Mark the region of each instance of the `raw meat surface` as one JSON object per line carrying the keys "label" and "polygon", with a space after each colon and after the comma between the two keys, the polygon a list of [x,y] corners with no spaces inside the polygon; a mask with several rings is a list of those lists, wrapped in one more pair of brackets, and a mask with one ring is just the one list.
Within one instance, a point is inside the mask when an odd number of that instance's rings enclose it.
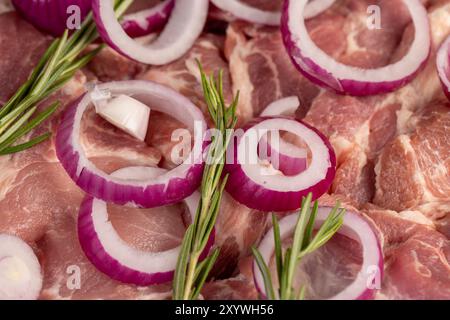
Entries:
{"label": "raw meat surface", "polygon": [[[413,112],[427,106],[431,101],[442,93],[435,69],[435,61],[431,58],[425,67],[411,83],[393,93],[365,98],[342,96],[329,92],[323,92],[314,100],[305,120],[323,132],[328,136],[336,151],[338,159],[338,170],[332,188],[333,192],[344,196],[358,206],[373,200],[375,189],[375,177],[374,166],[376,159],[382,148],[400,132],[407,130],[407,123]],[[450,3],[430,8],[429,18],[431,23],[433,39],[432,57],[436,49],[450,31],[450,24],[448,19],[450,12]],[[407,27],[398,50],[390,46],[385,47],[386,58],[390,58],[392,53],[399,55],[411,40],[411,29]],[[391,36],[399,41],[399,32],[392,32]],[[392,6],[395,2],[386,2]]]}
{"label": "raw meat surface", "polygon": [[154,67],[137,77],[140,79],[151,80],[171,87],[190,99],[193,103],[201,108],[206,113],[207,112],[200,81],[200,75],[197,64],[196,59],[200,61],[206,74],[217,73],[219,69],[223,71],[224,91],[225,98],[230,102],[231,97],[231,82],[227,64],[222,57],[223,37],[214,35],[206,35],[200,37],[188,53],[178,60],[172,63],[159,67]]}
{"label": "raw meat surface", "polygon": [[[207,74],[222,69],[224,76],[224,94],[227,100],[231,100],[231,88],[228,67],[221,54],[223,47],[223,38],[215,36],[208,35],[198,39],[193,48],[183,58],[165,66],[152,68],[138,78],[156,81],[169,86],[180,92],[191,99],[193,103],[202,108],[206,112],[198,71],[195,59],[198,58]],[[234,274],[239,259],[247,255],[252,244],[260,238],[264,229],[266,221],[264,213],[256,212],[238,203],[226,193],[222,200],[221,208],[216,227],[216,245],[221,248],[219,259],[213,271],[213,275],[218,278],[223,278]],[[164,167],[173,167],[174,163],[171,160],[172,149],[178,141],[171,141],[172,132],[177,128],[181,128],[180,124],[166,115],[157,113],[152,126],[152,121],[146,140],[148,144],[158,149],[162,154]]]}
{"label": "raw meat surface", "polygon": [[[376,299],[450,299],[450,104],[444,100],[434,64],[436,49],[450,33],[450,0],[424,0],[428,10],[433,44],[429,60],[412,82],[393,93],[363,98],[338,95],[318,88],[305,79],[294,67],[285,51],[279,30],[236,20],[233,16],[212,6],[205,31],[190,51],[177,61],[163,66],[145,66],[125,58],[106,48],[60,91],[41,105],[41,109],[57,98],[64,103],[55,115],[26,138],[33,137],[48,131],[55,133],[65,106],[85,91],[87,82],[133,79],[151,80],[169,86],[187,97],[207,115],[196,60],[200,60],[207,74],[223,69],[225,97],[228,103],[239,89],[241,96],[238,112],[240,125],[257,116],[271,101],[296,94],[302,103],[295,115],[316,127],[329,137],[338,157],[338,170],[329,194],[320,197],[320,204],[331,206],[340,198],[345,207],[366,217],[381,240],[385,261],[384,277]],[[45,284],[40,299],[171,299],[171,284],[142,288],[117,282],[96,270],[84,255],[79,245],[76,230],[77,213],[84,193],[72,182],[56,158],[53,138],[33,148],[15,155],[0,157],[0,231],[17,235],[32,245],[42,264]],[[399,60],[410,46],[414,33],[409,14],[400,0],[338,0],[328,11],[306,22],[310,35],[320,48],[342,63],[365,68],[375,68]],[[269,214],[247,208],[225,193],[216,225],[216,246],[220,248],[220,256],[202,292],[203,299],[259,299],[253,282],[251,246],[257,245],[270,224]],[[101,118],[90,108],[83,117],[81,141],[90,159],[106,173],[131,165],[158,166],[170,169],[178,165],[171,156],[177,141],[172,141],[173,131],[186,127],[169,115],[152,111],[146,143],[138,142]],[[184,204],[154,209],[139,209],[108,205],[111,221],[120,236],[132,247],[153,252],[172,248],[180,244],[187,224]],[[13,13],[1,13],[0,18],[0,105],[4,103],[26,79],[51,40]],[[326,298],[336,293],[353,279],[361,262],[359,244],[347,238],[339,235],[303,262],[298,272],[297,283],[307,283],[307,298]],[[372,4],[381,6],[382,29],[369,30],[366,25],[367,7]],[[242,0],[251,5],[266,10],[278,10],[282,1]],[[155,5],[158,1],[138,0],[131,11]],[[0,12],[4,11],[4,1],[0,1]],[[138,41],[151,41],[151,37]]]}

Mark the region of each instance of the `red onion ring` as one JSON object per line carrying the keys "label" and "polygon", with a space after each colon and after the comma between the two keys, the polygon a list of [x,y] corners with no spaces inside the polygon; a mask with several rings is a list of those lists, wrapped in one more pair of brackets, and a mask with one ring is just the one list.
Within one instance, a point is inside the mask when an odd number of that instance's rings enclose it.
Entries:
{"label": "red onion ring", "polygon": [[[281,16],[281,12],[266,11],[251,6],[239,0],[210,0],[214,5],[220,9],[231,13],[238,18],[247,21],[260,24],[275,26],[280,25]],[[306,19],[313,18],[327,9],[336,1],[334,0],[311,0],[306,7],[304,11],[304,18]]]}
{"label": "red onion ring", "polygon": [[157,65],[163,65],[171,62],[183,56],[192,46],[202,31],[206,22],[209,2],[208,0],[176,1],[171,15],[167,24],[158,39],[150,44],[143,44],[136,41],[129,37],[123,29],[116,17],[114,11],[113,0],[93,0],[92,5],[94,19],[96,22],[99,33],[105,42],[118,52],[129,58],[143,63]]}
{"label": "red onion ring", "polygon": [[69,175],[79,187],[89,194],[99,199],[121,205],[133,205],[150,208],[179,202],[197,190],[201,183],[203,168],[204,166],[202,152],[205,146],[203,142],[203,135],[206,129],[206,123],[202,112],[188,99],[170,88],[148,81],[135,81],[114,82],[98,85],[99,90],[109,91],[112,95],[127,94],[144,103],[152,106],[152,109],[169,114],[192,129],[201,128],[195,131],[194,143],[191,153],[181,165],[158,177],[147,181],[133,181],[113,177],[99,170],[92,162],[88,160],[79,140],[80,130],[80,124],[83,114],[92,101],[91,95],[86,94],[73,103],[64,113],[56,137],[56,152],[59,160]]}
{"label": "red onion ring", "polygon": [[152,8],[144,10],[134,13],[125,15],[122,20],[121,23],[125,31],[129,36],[134,38],[144,36],[160,30],[162,29],[168,20],[173,9],[175,4],[175,0],[165,0],[156,6]]}
{"label": "red onion ring", "polygon": [[285,46],[294,64],[300,72],[314,83],[323,87],[331,89],[338,93],[362,96],[390,92],[395,90],[411,81],[425,63],[429,55],[431,47],[430,27],[426,10],[420,0],[409,0],[404,2],[411,14],[413,23],[415,27],[415,38],[407,54],[397,62],[377,69],[363,69],[345,65],[336,61],[319,48],[311,39],[306,28],[304,19],[298,14],[305,8],[308,0],[286,0],[284,4],[281,27]]}
{"label": "red onion ring", "polygon": [[[125,243],[116,232],[108,218],[107,203],[87,195],[81,206],[78,221],[78,235],[81,246],[87,257],[97,269],[114,279],[126,283],[130,283],[143,286],[164,283],[172,280],[181,246],[158,253],[148,252],[136,249]],[[153,179],[167,171],[163,169],[147,167],[127,167],[114,172],[112,176],[121,177],[127,179]],[[186,204],[191,220],[194,221],[200,197],[200,193],[196,192],[184,200]],[[214,242],[214,233],[207,244],[204,254],[208,253]]]}
{"label": "red onion ring", "polygon": [[[279,139],[279,148],[275,145],[270,145],[266,140],[266,136],[261,139],[260,145],[266,145],[267,149],[267,156],[266,160],[274,159],[278,159],[277,163],[279,164],[273,167],[286,175],[291,176],[298,174],[306,169],[307,165],[307,151],[288,142],[283,139]],[[291,96],[273,102],[261,113],[261,117],[293,116],[300,105],[300,102],[297,96]],[[262,159],[264,159],[265,154],[264,153]]]}
{"label": "red onion ring", "polygon": [[[311,191],[315,200],[328,190],[334,178],[336,167],[336,157],[334,151],[327,138],[316,129],[298,120],[283,118],[259,118],[249,123],[244,129],[244,134],[236,137],[237,143],[229,145],[233,152],[229,152],[234,158],[232,163],[227,163],[226,167],[229,177],[226,189],[236,200],[250,208],[262,211],[286,211],[295,210],[300,207],[300,199]],[[262,163],[252,163],[245,158],[257,155],[258,142],[247,144],[255,135],[264,136],[267,132],[282,130],[298,135],[305,141],[312,153],[312,162],[306,170],[294,176],[284,176],[277,174],[266,175]]]}
{"label": "red onion ring", "polygon": [[437,66],[438,72],[441,82],[443,86],[444,92],[450,101],[450,37],[448,37],[441,46],[437,54]]}
{"label": "red onion ring", "polygon": [[57,37],[62,35],[67,27],[67,20],[69,16],[67,12],[68,7],[74,5],[80,7],[81,21],[87,16],[91,8],[91,0],[12,0],[12,2],[17,11],[28,21],[40,30]]}
{"label": "red onion ring", "polygon": [[[344,222],[338,233],[355,240],[361,243],[362,249],[363,262],[359,273],[354,281],[342,291],[328,300],[365,300],[372,299],[375,293],[374,289],[368,288],[369,277],[373,275],[368,273],[372,266],[376,266],[380,273],[379,277],[383,277],[383,256],[380,243],[376,235],[370,226],[363,217],[348,210],[344,216]],[[268,264],[274,252],[274,238],[273,229],[269,229],[271,230],[265,235],[258,248],[266,264]],[[284,239],[293,234],[297,220],[297,214],[293,214],[284,218],[279,221],[281,239]],[[266,296],[263,278],[261,273],[255,261],[253,264],[254,282],[257,289],[262,295]],[[315,228],[319,228],[321,224],[325,221],[332,208],[326,207],[319,207],[317,217],[315,223]]]}
{"label": "red onion ring", "polygon": [[295,96],[289,96],[291,97],[286,97],[275,101],[268,105],[263,111],[260,115],[261,117],[284,116],[293,116],[300,105],[299,97]]}
{"label": "red onion ring", "polygon": [[7,234],[0,234],[0,300],[33,300],[37,299],[42,288],[42,279],[41,268],[38,260],[31,247],[21,239],[15,236]]}

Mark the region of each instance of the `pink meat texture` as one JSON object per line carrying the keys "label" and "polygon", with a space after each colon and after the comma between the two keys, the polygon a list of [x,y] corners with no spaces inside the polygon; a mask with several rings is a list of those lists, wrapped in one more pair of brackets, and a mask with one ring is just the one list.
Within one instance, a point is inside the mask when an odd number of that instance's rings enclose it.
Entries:
{"label": "pink meat texture", "polygon": [[[295,116],[314,126],[326,135],[334,147],[338,161],[336,177],[330,191],[318,201],[324,205],[333,205],[337,199],[369,220],[381,241],[385,262],[384,274],[376,299],[450,299],[450,106],[442,91],[435,66],[436,49],[450,33],[450,0],[424,0],[431,24],[432,50],[428,62],[412,82],[395,92],[363,98],[340,95],[319,88],[312,84],[295,69],[284,48],[279,29],[249,24],[212,6],[209,19],[224,22],[220,28],[207,28],[188,53],[175,62],[162,66],[146,66],[129,60],[106,48],[61,90],[42,105],[58,99],[64,104],[45,124],[32,132],[28,138],[50,131],[55,132],[63,108],[85,91],[88,82],[133,79],[151,80],[169,86],[187,97],[207,115],[196,59],[200,60],[207,74],[223,69],[225,98],[229,102],[239,89],[240,99],[237,112],[240,126],[260,114],[269,103],[281,98],[296,95],[301,103]],[[76,229],[77,214],[84,194],[71,180],[57,160],[53,138],[33,148],[14,155],[0,157],[0,233],[16,234],[30,244],[38,257],[44,274],[44,285],[40,299],[171,299],[171,283],[143,288],[117,282],[98,271],[86,258],[79,244]],[[398,60],[408,48],[415,34],[409,14],[401,0],[338,0],[331,8],[306,23],[311,36],[319,47],[340,62],[363,68],[376,68]],[[269,214],[249,209],[224,193],[216,228],[216,246],[221,249],[219,258],[202,293],[202,299],[259,299],[253,282],[251,246],[257,244],[270,226]],[[176,166],[171,155],[176,142],[171,141],[172,131],[185,127],[169,115],[152,111],[146,142],[139,142],[103,120],[90,108],[83,117],[80,140],[89,157],[99,168],[109,173],[126,166],[158,166],[170,169]],[[108,205],[110,218],[120,237],[132,247],[153,252],[170,249],[180,244],[186,228],[184,204],[153,209],[135,209]],[[5,12],[0,3],[0,105],[4,104],[25,80],[51,40],[12,12]],[[300,264],[296,279],[307,284],[307,298],[328,298],[340,291],[354,279],[361,261],[361,249],[358,243],[343,236],[338,236]],[[372,4],[380,5],[382,29],[369,30],[366,25],[367,7]],[[244,0],[250,5],[267,10],[279,10],[282,1]],[[158,1],[137,1],[135,11]],[[79,274],[79,283],[73,279]]]}

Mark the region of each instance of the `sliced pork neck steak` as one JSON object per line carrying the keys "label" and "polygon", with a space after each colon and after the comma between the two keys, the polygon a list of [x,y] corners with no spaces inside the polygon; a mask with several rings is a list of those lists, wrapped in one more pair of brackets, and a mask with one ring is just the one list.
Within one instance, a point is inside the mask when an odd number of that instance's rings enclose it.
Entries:
{"label": "sliced pork neck steak", "polygon": [[253,265],[253,256],[250,255],[239,260],[236,276],[226,279],[213,281],[206,283],[202,291],[202,296],[207,300],[255,300],[260,298],[253,281],[253,273],[252,269]]}
{"label": "sliced pork neck steak", "polygon": [[[434,219],[442,219],[450,210],[450,193],[449,189],[450,179],[449,155],[448,151],[450,146],[449,136],[450,132],[448,110],[441,91],[434,64],[435,49],[450,32],[450,1],[441,1],[430,14],[432,26],[444,26],[445,28],[433,28],[434,48],[431,60],[433,64],[427,66],[423,72],[416,78],[411,87],[399,92],[397,99],[417,96],[416,100],[419,101],[419,106],[410,107],[414,104],[409,104],[399,112],[398,129],[399,136],[383,150],[379,158],[376,169],[376,191],[374,202],[383,207],[395,210],[402,210],[416,207]],[[394,178],[398,183],[388,186],[388,181],[393,182]],[[432,103],[428,97],[436,98]],[[388,172],[387,165],[393,166]],[[424,98],[422,91],[426,93]]]}

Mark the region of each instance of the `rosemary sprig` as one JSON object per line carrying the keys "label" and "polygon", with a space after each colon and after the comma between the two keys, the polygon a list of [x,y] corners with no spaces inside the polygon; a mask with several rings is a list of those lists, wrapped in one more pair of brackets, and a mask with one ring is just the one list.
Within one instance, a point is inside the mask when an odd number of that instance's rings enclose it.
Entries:
{"label": "rosemary sprig", "polygon": [[306,287],[301,287],[296,293],[293,285],[293,281],[296,269],[302,258],[318,249],[330,240],[343,224],[343,217],[345,213],[345,209],[340,208],[339,201],[335,206],[317,232],[313,236],[314,226],[318,209],[318,202],[316,201],[311,209],[311,205],[312,193],[302,200],[302,204],[295,228],[292,245],[286,249],[283,256],[282,247],[282,242],[278,220],[276,216],[272,214],[272,219],[274,234],[275,252],[275,256],[278,284],[277,290],[274,289],[273,279],[270,271],[260,252],[254,246],[252,249],[254,257],[263,277],[267,298],[271,300],[281,299],[282,300],[301,300],[305,297]]}
{"label": "rosemary sprig", "polygon": [[239,93],[228,108],[224,98],[222,81],[223,75],[220,71],[217,79],[212,75],[208,78],[203,71],[201,66],[198,62],[201,75],[204,97],[211,117],[221,136],[213,137],[208,152],[209,162],[205,165],[201,187],[201,197],[195,219],[188,228],[183,240],[173,282],[173,300],[196,300],[219,254],[219,248],[215,249],[200,263],[200,257],[206,245],[216,221],[224,188],[227,181],[227,175],[222,179],[226,151],[230,138],[226,130],[235,128],[237,120],[235,113],[239,97]]}
{"label": "rosemary sprig", "polygon": [[[0,108],[0,155],[15,153],[29,148],[48,139],[51,134],[47,133],[23,143],[13,146],[16,142],[51,116],[57,109],[59,102],[54,103],[36,115],[37,105],[43,101],[58,90],[72,78],[77,70],[83,67],[102,49],[102,45],[79,57],[98,36],[96,26],[90,14],[83,23],[80,29],[70,35],[67,29],[60,38],[53,41],[27,80],[9,100]],[[117,16],[121,16],[134,0],[116,0],[115,10]]]}

